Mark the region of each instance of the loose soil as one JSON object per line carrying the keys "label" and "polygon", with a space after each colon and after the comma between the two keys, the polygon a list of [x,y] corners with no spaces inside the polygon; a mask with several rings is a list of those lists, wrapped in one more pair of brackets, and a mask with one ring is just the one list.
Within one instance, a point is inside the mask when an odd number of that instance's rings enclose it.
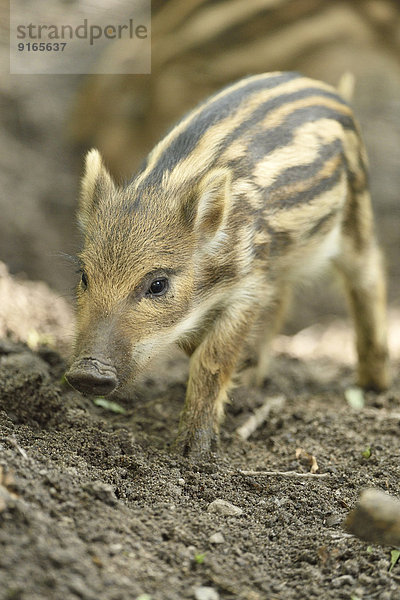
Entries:
{"label": "loose soil", "polygon": [[[222,429],[220,455],[197,465],[170,452],[185,394],[188,361],[176,353],[153,368],[132,393],[116,399],[125,413],[107,411],[64,385],[62,380],[70,338],[71,308],[44,285],[10,278],[4,265],[0,263],[0,600],[183,600],[300,600],[304,599],[393,600],[400,599],[400,565],[390,568],[391,549],[362,542],[345,532],[341,524],[363,489],[372,486],[399,496],[400,378],[385,395],[366,394],[366,407],[357,411],[348,406],[343,392],[353,381],[348,325],[336,320],[300,331],[293,339],[280,336],[270,379],[261,391],[239,386],[233,393]],[[1,81],[0,150],[2,205],[0,224],[0,254],[14,271],[45,280],[64,292],[74,279],[52,254],[61,251],[72,252],[79,246],[73,217],[81,162],[80,152],[72,149],[66,137],[75,95],[82,81],[74,76],[4,76]],[[294,65],[310,75],[336,80],[346,68],[356,73],[355,103],[371,158],[372,188],[380,236],[388,258],[391,301],[397,303],[397,316],[389,328],[393,346],[397,344],[397,367],[400,348],[398,229],[398,59],[374,36],[355,52],[345,36]],[[275,413],[246,441],[240,441],[234,431],[268,398],[280,393],[287,397],[282,411]],[[304,479],[280,476],[244,476],[240,470],[309,472],[309,465],[296,459],[297,447],[315,456],[324,478]],[[296,330],[314,321],[319,308],[329,306],[318,292],[296,314]],[[240,515],[224,515],[207,511],[215,499],[224,499],[243,510]],[[0,31],[0,68],[8,73],[8,33]],[[60,0],[47,9],[65,12],[66,2]],[[273,68],[283,68],[280,59]]]}
{"label": "loose soil", "polygon": [[[0,353],[0,600],[82,599],[87,600],[174,600],[195,598],[232,600],[366,599],[393,600],[400,598],[400,566],[390,569],[391,547],[370,546],[346,533],[341,524],[363,489],[372,486],[400,496],[399,466],[400,382],[398,378],[390,391],[381,395],[367,394],[364,410],[350,409],[343,392],[353,381],[353,370],[330,359],[302,360],[284,353],[277,355],[270,378],[262,390],[239,387],[234,390],[222,430],[220,455],[196,465],[170,451],[184,397],[188,362],[180,354],[172,355],[140,382],[131,397],[116,398],[124,414],[103,409],[63,384],[64,360],[56,351],[39,347],[35,352],[22,343],[2,339]],[[234,432],[269,395],[284,394],[287,401],[279,414],[275,414],[246,441],[240,441]],[[325,478],[305,479],[276,475],[244,476],[239,470],[308,472],[310,466],[296,459],[297,447],[314,455]],[[239,516],[224,515],[207,511],[215,499],[225,499],[243,511]]]}

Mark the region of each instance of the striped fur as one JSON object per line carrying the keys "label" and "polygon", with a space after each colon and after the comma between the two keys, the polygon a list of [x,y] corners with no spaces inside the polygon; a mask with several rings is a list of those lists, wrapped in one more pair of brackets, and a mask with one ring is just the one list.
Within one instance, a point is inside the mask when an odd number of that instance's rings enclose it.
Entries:
{"label": "striped fur", "polygon": [[[329,86],[294,73],[272,73],[248,77],[219,92],[184,117],[151,152],[138,174],[124,187],[115,186],[95,151],[91,151],[83,183],[79,219],[86,237],[81,259],[85,285],[78,288],[78,325],[75,361],[68,375],[78,388],[89,363],[91,381],[106,367],[109,380],[116,373],[116,387],[134,379],[155,352],[175,342],[192,357],[187,394],[177,444],[185,454],[208,451],[218,436],[218,426],[231,382],[247,343],[258,348],[259,361],[252,374],[255,382],[261,384],[267,372],[270,340],[283,320],[291,284],[310,278],[330,262],[343,274],[356,326],[360,385],[381,389],[389,383],[385,321],[385,283],[379,252],[374,238],[365,150],[349,105]],[[153,280],[168,280],[168,291],[160,298],[148,294]]]}
{"label": "striped fur", "polygon": [[237,148],[229,161],[229,148],[236,143],[246,156],[245,165],[241,160],[240,167],[252,170],[256,167],[258,155],[264,157],[281,146],[286,146],[300,124],[324,118],[336,120],[347,129],[355,129],[350,109],[329,86],[309,80],[295,73],[278,73],[269,75],[259,75],[247,78],[215,95],[184,118],[152,151],[143,169],[131,184],[135,191],[149,185],[161,183],[163,174],[174,183],[182,183],[182,175],[188,180],[196,179],[202,173],[215,166],[231,165],[235,169],[235,161],[238,155]]}

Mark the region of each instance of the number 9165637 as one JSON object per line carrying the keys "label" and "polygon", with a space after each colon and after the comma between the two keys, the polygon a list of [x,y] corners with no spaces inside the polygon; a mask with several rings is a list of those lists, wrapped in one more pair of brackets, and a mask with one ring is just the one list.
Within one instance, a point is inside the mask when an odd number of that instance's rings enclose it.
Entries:
{"label": "number 9165637", "polygon": [[22,52],[25,51],[30,51],[37,52],[35,51],[44,52],[53,52],[64,51],[67,44],[66,42],[22,42],[18,44],[18,51]]}

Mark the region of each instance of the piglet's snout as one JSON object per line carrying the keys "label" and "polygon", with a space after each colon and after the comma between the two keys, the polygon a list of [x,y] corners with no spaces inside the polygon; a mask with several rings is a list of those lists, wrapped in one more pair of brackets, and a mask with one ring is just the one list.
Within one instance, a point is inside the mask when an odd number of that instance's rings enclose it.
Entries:
{"label": "piglet's snout", "polygon": [[74,363],[66,374],[66,378],[70,385],[78,391],[82,393],[100,395],[105,395],[109,394],[116,389],[118,382],[115,368],[111,365],[102,362],[94,358],[84,358]]}

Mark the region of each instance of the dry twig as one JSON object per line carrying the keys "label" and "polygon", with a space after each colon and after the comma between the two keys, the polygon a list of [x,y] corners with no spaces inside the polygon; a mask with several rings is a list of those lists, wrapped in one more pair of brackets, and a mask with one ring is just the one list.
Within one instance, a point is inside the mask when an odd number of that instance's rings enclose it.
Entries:
{"label": "dry twig", "polygon": [[24,459],[28,459],[28,456],[24,449],[19,446],[15,438],[11,436],[6,436],[8,437],[1,437],[0,440],[8,443],[18,451]]}
{"label": "dry twig", "polygon": [[259,427],[264,423],[272,410],[281,410],[287,399],[283,396],[277,396],[266,400],[262,406],[255,410],[254,414],[249,417],[240,427],[236,429],[236,434],[243,440],[247,440],[256,430]]}
{"label": "dry twig", "polygon": [[294,471],[248,471],[238,470],[238,473],[243,475],[250,476],[267,476],[265,477],[274,476],[278,476],[290,478],[305,478],[314,479],[325,478],[329,477],[330,473],[315,474],[317,473],[305,473]]}

